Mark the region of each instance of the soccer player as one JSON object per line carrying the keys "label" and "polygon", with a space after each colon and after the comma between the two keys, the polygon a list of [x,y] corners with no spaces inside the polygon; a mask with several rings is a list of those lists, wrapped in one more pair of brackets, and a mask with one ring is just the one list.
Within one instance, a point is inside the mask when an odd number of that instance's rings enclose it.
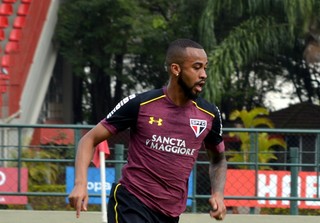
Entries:
{"label": "soccer player", "polygon": [[75,164],[76,173],[75,185],[69,196],[70,205],[75,208],[77,217],[79,217],[81,211],[87,210],[88,197],[87,186],[87,169],[90,163],[96,145],[123,130],[130,128],[130,141],[128,151],[128,161],[122,169],[122,177],[113,187],[111,191],[108,206],[108,223],[138,223],[142,222],[159,223],[174,223],[179,221],[179,216],[185,211],[187,198],[188,178],[201,148],[206,148],[210,162],[209,173],[211,185],[211,196],[209,203],[211,207],[210,216],[222,221],[226,214],[226,208],[224,204],[224,191],[227,166],[224,151],[224,143],[222,137],[222,123],[220,113],[217,107],[198,96],[203,89],[207,78],[206,71],[208,61],[206,53],[202,46],[190,39],[177,39],[170,44],[167,51],[165,65],[169,75],[169,82],[165,87],[126,97],[99,123],[80,139]]}

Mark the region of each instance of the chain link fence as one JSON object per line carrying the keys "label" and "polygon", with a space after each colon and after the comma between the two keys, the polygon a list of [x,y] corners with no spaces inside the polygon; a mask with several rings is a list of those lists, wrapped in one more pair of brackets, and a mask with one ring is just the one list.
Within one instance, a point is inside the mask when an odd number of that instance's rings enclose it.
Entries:
{"label": "chain link fence", "polygon": [[[320,130],[256,129],[226,128],[224,134],[228,164],[228,170],[225,194],[226,202],[229,213],[272,214],[299,214],[318,215],[320,203],[320,173]],[[73,187],[74,177],[74,161],[78,140],[93,126],[77,125],[0,125],[0,209],[66,210],[71,210],[66,198]],[[209,212],[208,200],[210,195],[210,184],[208,172],[209,165],[206,152],[202,149],[189,179],[189,198],[187,202],[187,212]],[[129,131],[125,131],[107,140],[112,154],[106,161],[106,189],[108,194],[112,183],[117,181],[121,176],[121,167],[126,163],[129,137]],[[92,165],[89,169],[88,190],[90,196],[89,205],[90,210],[101,210],[101,186],[99,170]]]}

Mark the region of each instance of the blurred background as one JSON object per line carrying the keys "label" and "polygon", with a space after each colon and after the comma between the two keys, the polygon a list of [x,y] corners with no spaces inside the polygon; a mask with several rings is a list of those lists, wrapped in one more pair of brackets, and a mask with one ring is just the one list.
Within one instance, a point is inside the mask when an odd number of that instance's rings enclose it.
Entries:
{"label": "blurred background", "polygon": [[[72,168],[78,140],[84,133],[108,114],[121,99],[131,94],[166,85],[168,77],[163,67],[167,45],[176,38],[189,38],[201,43],[207,52],[209,61],[207,72],[208,80],[202,96],[219,107],[222,114],[229,166],[226,194],[229,213],[284,213],[318,215],[320,202],[320,117],[320,0],[242,0],[179,0],[173,1],[155,0],[1,0],[0,13],[0,209],[69,210],[69,206],[65,198],[73,182]],[[203,150],[189,180],[189,196],[187,212],[207,212],[207,202],[210,189],[207,158]],[[119,179],[119,170],[125,162],[129,134],[125,131],[110,140],[111,154],[106,163],[109,184]],[[88,185],[92,191],[92,208],[99,210],[99,196],[102,190],[98,179],[92,179]]]}

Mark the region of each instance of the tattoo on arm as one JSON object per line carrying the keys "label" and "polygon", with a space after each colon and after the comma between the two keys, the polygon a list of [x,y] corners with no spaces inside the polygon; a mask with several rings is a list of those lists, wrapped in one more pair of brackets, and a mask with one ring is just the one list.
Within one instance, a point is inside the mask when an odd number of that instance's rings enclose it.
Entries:
{"label": "tattoo on arm", "polygon": [[209,169],[209,174],[211,185],[211,192],[213,193],[217,192],[222,194],[223,195],[224,194],[224,190],[226,178],[227,164],[226,160],[225,155],[224,153],[213,152],[209,150],[208,153],[209,158],[210,162]]}

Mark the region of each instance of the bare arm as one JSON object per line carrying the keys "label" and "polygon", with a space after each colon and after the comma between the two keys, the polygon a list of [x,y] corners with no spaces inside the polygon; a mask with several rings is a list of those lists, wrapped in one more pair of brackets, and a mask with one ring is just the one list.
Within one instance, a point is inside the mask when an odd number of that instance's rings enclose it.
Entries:
{"label": "bare arm", "polygon": [[211,185],[211,197],[209,200],[210,206],[211,204],[212,209],[210,212],[210,216],[217,219],[218,220],[222,220],[224,217],[226,213],[226,208],[224,204],[224,191],[226,179],[227,165],[226,159],[224,153],[215,152],[212,150],[208,150],[208,154],[210,163],[209,168],[209,174]]}
{"label": "bare arm", "polygon": [[71,207],[76,208],[76,217],[80,217],[80,211],[86,211],[87,209],[88,198],[87,185],[87,170],[93,156],[94,150],[97,145],[104,140],[111,136],[111,133],[104,127],[99,123],[92,129],[81,138],[79,142],[75,163],[75,184],[73,189],[69,196],[69,200]]}

